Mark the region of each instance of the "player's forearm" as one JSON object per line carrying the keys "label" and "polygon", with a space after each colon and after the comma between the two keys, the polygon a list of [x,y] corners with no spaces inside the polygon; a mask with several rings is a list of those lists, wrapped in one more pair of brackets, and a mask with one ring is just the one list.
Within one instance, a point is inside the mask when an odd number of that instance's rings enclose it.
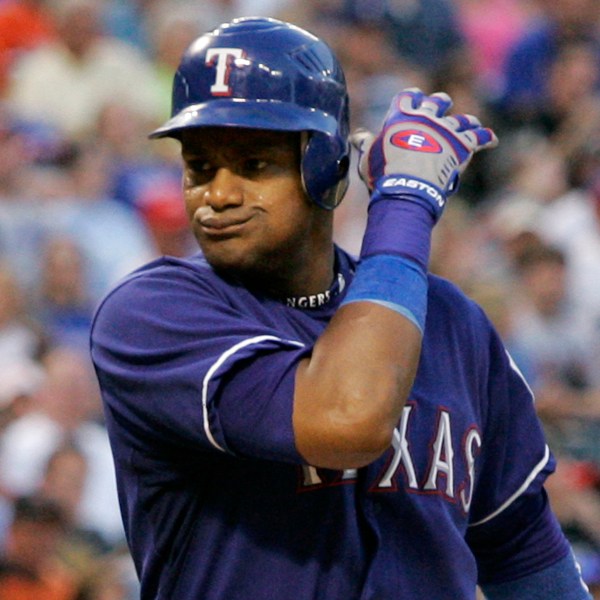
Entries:
{"label": "player's forearm", "polygon": [[300,365],[297,372],[294,406],[294,426],[297,449],[308,462],[316,466],[339,469],[360,467],[378,458],[390,445],[394,428],[398,422],[414,380],[421,346],[421,332],[410,320],[395,311],[371,302],[357,302],[341,307],[315,346],[311,357]]}
{"label": "player's forearm", "polygon": [[[428,285],[426,270],[432,229],[434,221],[428,209],[416,203],[391,200],[382,200],[371,206],[359,265],[342,305],[315,346],[311,358],[297,373],[294,425],[298,450],[312,465],[333,468],[354,468],[367,464],[380,456],[391,443],[394,428],[398,421],[414,380],[425,323]],[[404,227],[412,232],[411,237],[396,233]]]}
{"label": "player's forearm", "polygon": [[[310,359],[297,372],[294,406],[294,428],[298,450],[312,465],[332,468],[355,468],[372,462],[388,448],[414,380],[425,325],[428,285],[426,269],[434,220],[427,207],[409,201],[384,199],[371,204],[359,265],[341,307],[315,345]],[[397,233],[409,230],[410,236]]]}
{"label": "player's forearm", "polygon": [[379,456],[389,445],[415,376],[426,317],[428,284],[427,273],[432,229],[442,213],[448,196],[456,189],[458,177],[475,151],[496,144],[495,136],[473,117],[449,118],[444,115],[452,103],[446,94],[427,96],[414,88],[399,94],[392,102],[379,136],[362,131],[353,137],[359,153],[359,171],[370,192],[367,224],[358,268],[340,309],[315,345],[311,358],[302,363],[297,372],[294,405],[294,428],[298,450],[313,465],[334,468],[349,468],[367,464]]}

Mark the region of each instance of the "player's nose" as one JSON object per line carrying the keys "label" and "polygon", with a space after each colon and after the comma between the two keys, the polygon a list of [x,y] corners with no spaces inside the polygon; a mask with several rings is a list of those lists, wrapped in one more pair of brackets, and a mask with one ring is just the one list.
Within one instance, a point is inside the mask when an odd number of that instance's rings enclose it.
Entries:
{"label": "player's nose", "polygon": [[221,210],[230,206],[238,206],[243,203],[243,187],[241,178],[230,169],[226,167],[222,167],[217,169],[213,178],[206,188],[203,200],[215,210]]}

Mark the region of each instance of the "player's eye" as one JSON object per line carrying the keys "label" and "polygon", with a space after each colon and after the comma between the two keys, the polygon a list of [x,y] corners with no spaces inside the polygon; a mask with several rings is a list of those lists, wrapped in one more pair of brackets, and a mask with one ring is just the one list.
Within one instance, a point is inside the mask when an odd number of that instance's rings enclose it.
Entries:
{"label": "player's eye", "polygon": [[209,181],[213,176],[215,167],[208,160],[200,159],[194,159],[186,161],[185,180],[186,185],[200,185]]}
{"label": "player's eye", "polygon": [[252,157],[245,160],[242,165],[242,170],[245,175],[250,176],[254,176],[259,174],[265,170],[269,165],[268,161],[261,158]]}
{"label": "player's eye", "polygon": [[195,172],[201,173],[205,173],[213,169],[212,164],[208,160],[200,159],[195,159],[194,160],[190,160],[187,164],[190,169]]}

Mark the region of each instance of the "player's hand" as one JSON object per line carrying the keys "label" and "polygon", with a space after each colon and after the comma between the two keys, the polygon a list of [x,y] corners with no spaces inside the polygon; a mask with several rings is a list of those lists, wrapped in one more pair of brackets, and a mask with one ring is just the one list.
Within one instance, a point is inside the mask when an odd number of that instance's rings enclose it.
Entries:
{"label": "player's hand", "polygon": [[435,220],[439,219],[448,197],[457,190],[460,174],[464,171],[475,152],[497,145],[498,140],[491,129],[483,127],[476,117],[462,114],[445,115],[452,105],[450,97],[441,91],[428,96],[417,88],[408,88],[394,97],[380,133],[376,136],[366,130],[360,130],[351,135],[351,142],[359,151],[359,173],[372,194],[372,202],[385,197],[420,202],[430,209]]}

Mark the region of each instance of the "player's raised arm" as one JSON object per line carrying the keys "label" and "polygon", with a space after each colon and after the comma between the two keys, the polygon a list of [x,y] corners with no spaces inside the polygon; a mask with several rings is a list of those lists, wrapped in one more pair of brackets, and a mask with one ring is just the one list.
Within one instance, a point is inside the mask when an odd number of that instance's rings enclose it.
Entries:
{"label": "player's raised arm", "polygon": [[444,92],[427,96],[417,89],[408,89],[394,97],[381,131],[376,137],[365,131],[354,133],[353,140],[359,151],[359,171],[370,192],[368,220],[356,275],[343,304],[315,344],[311,357],[304,360],[297,370],[294,406],[294,428],[298,450],[311,464],[333,468],[357,467],[371,462],[388,447],[413,381],[418,363],[427,306],[427,269],[432,229],[442,213],[448,196],[457,190],[459,177],[475,152],[497,144],[496,136],[471,115],[446,115],[452,101]]}

